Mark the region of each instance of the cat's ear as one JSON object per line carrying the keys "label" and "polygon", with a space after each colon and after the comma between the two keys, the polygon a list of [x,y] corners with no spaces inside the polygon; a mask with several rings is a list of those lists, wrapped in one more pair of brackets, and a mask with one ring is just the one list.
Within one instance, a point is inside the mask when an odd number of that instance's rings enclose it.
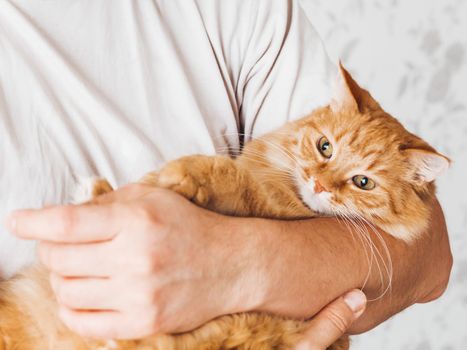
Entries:
{"label": "cat's ear", "polygon": [[330,104],[331,110],[335,113],[341,112],[345,110],[352,111],[358,111],[358,105],[356,100],[351,90],[347,77],[350,76],[342,66],[340,61],[338,65],[338,70],[337,74],[333,83],[333,97]]}
{"label": "cat's ear", "polygon": [[355,81],[347,70],[343,66],[341,62],[338,63],[338,73],[334,83],[334,95],[330,105],[333,112],[337,113],[346,110],[363,112],[381,109],[380,105],[374,100],[367,90],[361,88]]}
{"label": "cat's ear", "polygon": [[422,183],[426,183],[432,181],[446,171],[450,165],[450,160],[446,157],[434,151],[427,150],[421,149],[406,149],[404,151],[410,164],[414,167],[414,174],[413,178],[415,182]]}

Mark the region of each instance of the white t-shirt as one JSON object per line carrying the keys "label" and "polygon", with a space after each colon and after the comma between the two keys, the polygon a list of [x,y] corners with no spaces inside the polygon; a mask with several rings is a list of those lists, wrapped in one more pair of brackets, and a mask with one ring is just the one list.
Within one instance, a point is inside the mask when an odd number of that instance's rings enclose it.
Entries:
{"label": "white t-shirt", "polygon": [[[320,40],[297,1],[275,0],[111,0],[0,0],[0,219],[15,208],[40,206],[65,201],[73,184],[73,175],[100,175],[119,185],[136,180],[168,160],[194,153],[212,154],[239,147],[239,133],[244,133],[247,140],[309,113],[312,109],[329,101],[329,81],[334,72]],[[16,240],[0,226],[0,275],[7,276],[34,259],[34,243]]]}

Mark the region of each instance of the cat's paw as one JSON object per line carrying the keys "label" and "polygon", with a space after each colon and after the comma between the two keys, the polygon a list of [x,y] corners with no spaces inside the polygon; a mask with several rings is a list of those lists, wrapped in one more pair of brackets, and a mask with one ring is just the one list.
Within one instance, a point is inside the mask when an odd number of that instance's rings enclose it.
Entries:
{"label": "cat's paw", "polygon": [[76,176],[76,182],[72,190],[70,201],[70,203],[75,204],[79,204],[87,202],[100,195],[106,193],[113,191],[111,186],[107,180],[98,177],[94,177]]}
{"label": "cat's paw", "polygon": [[209,191],[206,170],[203,164],[203,160],[207,157],[197,156],[192,156],[179,159],[171,162],[164,166],[158,175],[158,186],[162,188],[173,190],[186,198],[201,206],[206,206],[209,201]]}

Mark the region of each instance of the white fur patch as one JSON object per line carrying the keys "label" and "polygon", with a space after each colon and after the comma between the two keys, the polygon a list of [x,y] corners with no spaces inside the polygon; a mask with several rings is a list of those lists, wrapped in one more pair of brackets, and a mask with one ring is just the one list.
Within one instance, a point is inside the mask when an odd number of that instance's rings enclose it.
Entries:
{"label": "white fur patch", "polygon": [[315,193],[314,189],[315,185],[315,181],[314,178],[310,178],[306,184],[301,181],[298,185],[299,192],[304,203],[305,203],[314,211],[318,213],[324,214],[331,215],[333,214],[331,201],[332,194],[329,192],[325,192]]}

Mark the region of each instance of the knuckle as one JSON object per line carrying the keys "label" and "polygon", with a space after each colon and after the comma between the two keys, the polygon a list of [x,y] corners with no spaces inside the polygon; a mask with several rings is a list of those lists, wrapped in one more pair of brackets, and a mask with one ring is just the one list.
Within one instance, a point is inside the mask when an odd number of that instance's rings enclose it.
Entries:
{"label": "knuckle", "polygon": [[58,280],[56,284],[56,289],[55,291],[57,298],[61,304],[70,307],[75,303],[75,296],[76,296],[72,289],[68,287],[66,283],[65,284],[62,280]]}
{"label": "knuckle", "polygon": [[58,297],[58,298],[63,305],[67,307],[72,308],[74,309],[83,307],[84,305],[82,298],[76,291],[70,288],[65,284],[59,292],[60,293]]}
{"label": "knuckle", "polygon": [[145,228],[149,226],[150,227],[157,223],[157,220],[154,214],[152,209],[148,205],[140,204],[141,205],[134,206],[131,208],[132,214],[131,212],[134,222],[135,222]]}
{"label": "knuckle", "polygon": [[140,245],[141,254],[142,254],[146,255],[148,259],[153,259],[153,253],[156,247],[158,250],[158,246],[156,243],[161,240],[159,240],[160,236],[154,228],[153,226],[149,227],[151,228],[147,227],[139,232],[138,233]]}
{"label": "knuckle", "polygon": [[71,206],[66,206],[62,208],[61,208],[59,212],[58,218],[59,231],[63,234],[68,234],[72,233],[74,228],[76,224],[77,218],[76,213],[73,207]]}
{"label": "knuckle", "polygon": [[125,186],[124,187],[133,195],[138,195],[147,191],[148,186],[146,184],[138,183],[132,183]]}
{"label": "knuckle", "polygon": [[69,328],[79,333],[82,333],[82,326],[78,321],[77,323],[73,313],[65,306],[61,305],[59,305],[59,316],[62,322]]}
{"label": "knuckle", "polygon": [[49,248],[45,248],[44,264],[52,271],[59,273],[64,271],[64,260],[62,255],[63,255],[59,249],[52,247],[47,247]]}
{"label": "knuckle", "polygon": [[328,310],[326,317],[333,326],[334,327],[342,333],[345,333],[351,323],[351,320],[347,319],[338,308],[334,307],[330,307]]}
{"label": "knuckle", "polygon": [[153,196],[154,197],[158,199],[170,200],[173,198],[174,192],[171,190],[166,188],[160,187],[156,187],[158,188],[155,188],[152,194]]}
{"label": "knuckle", "polygon": [[37,250],[39,259],[47,268],[50,268],[50,249],[47,243],[40,242],[39,241]]}
{"label": "knuckle", "polygon": [[147,313],[147,316],[145,320],[142,324],[142,327],[145,333],[148,335],[165,332],[164,331],[164,324],[161,312],[160,311],[157,307],[152,307],[154,308],[149,309]]}
{"label": "knuckle", "polygon": [[138,307],[143,308],[149,308],[156,307],[155,296],[156,292],[151,286],[145,285],[147,286],[142,287],[138,295],[137,301]]}
{"label": "knuckle", "polygon": [[127,329],[132,336],[132,338],[142,338],[154,335],[158,333],[162,333],[161,320],[160,314],[156,308],[146,308],[139,312],[133,313],[129,318],[128,327]]}
{"label": "knuckle", "polygon": [[152,275],[155,270],[155,264],[154,259],[151,254],[147,253],[143,254],[141,254],[138,258],[134,259],[135,269],[137,273],[144,275]]}

